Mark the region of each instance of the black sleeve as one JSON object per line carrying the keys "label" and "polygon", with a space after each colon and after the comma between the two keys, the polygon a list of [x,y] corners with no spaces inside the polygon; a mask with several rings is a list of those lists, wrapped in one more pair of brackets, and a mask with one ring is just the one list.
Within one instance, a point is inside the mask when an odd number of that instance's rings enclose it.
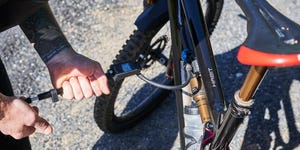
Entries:
{"label": "black sleeve", "polygon": [[34,44],[34,47],[44,62],[46,63],[54,56],[63,50],[68,49],[66,48],[71,48],[71,46],[63,34],[58,24],[55,19],[54,15],[53,14],[48,4],[40,9],[35,13],[19,25],[29,40],[30,42]]}

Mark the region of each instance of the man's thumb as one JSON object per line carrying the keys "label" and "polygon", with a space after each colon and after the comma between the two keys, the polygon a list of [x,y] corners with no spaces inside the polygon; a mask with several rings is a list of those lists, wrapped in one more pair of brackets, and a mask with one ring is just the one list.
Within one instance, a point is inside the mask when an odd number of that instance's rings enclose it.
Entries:
{"label": "man's thumb", "polygon": [[44,119],[40,117],[39,117],[35,123],[34,126],[38,132],[43,133],[43,134],[48,135],[52,133],[53,129],[51,125]]}

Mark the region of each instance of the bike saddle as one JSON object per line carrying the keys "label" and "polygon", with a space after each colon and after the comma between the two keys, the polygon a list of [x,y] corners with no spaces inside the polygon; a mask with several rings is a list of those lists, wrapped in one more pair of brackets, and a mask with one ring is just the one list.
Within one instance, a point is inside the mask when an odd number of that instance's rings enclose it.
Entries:
{"label": "bike saddle", "polygon": [[242,9],[246,16],[248,21],[247,28],[248,36],[245,41],[240,48],[237,56],[239,61],[243,64],[261,66],[289,66],[300,65],[300,26],[296,23],[289,19],[274,8],[270,4],[264,0],[236,0],[236,1]]}

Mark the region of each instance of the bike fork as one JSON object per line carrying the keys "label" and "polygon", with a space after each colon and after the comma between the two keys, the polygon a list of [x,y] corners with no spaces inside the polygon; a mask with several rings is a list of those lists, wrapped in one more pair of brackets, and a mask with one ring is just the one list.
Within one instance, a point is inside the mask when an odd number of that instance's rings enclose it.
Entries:
{"label": "bike fork", "polygon": [[228,109],[225,115],[220,127],[216,133],[215,139],[214,140],[211,146],[211,149],[221,150],[222,149],[227,149],[229,144],[231,140],[235,134],[239,126],[243,121],[245,117],[249,114],[251,106],[253,105],[253,100],[252,98],[255,93],[257,88],[262,80],[267,71],[267,67],[256,66],[252,66],[240,90],[236,92],[231,104]]}

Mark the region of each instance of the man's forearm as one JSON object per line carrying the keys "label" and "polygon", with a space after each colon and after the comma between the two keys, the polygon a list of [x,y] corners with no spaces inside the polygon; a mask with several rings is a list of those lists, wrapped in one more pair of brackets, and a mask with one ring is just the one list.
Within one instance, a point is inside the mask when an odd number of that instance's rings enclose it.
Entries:
{"label": "man's forearm", "polygon": [[20,26],[27,37],[30,41],[30,42],[34,44],[34,47],[44,62],[46,63],[54,56],[63,50],[70,48],[71,48],[71,46],[63,34],[53,15],[49,6],[50,5],[47,5],[38,10],[38,11],[23,22]]}

